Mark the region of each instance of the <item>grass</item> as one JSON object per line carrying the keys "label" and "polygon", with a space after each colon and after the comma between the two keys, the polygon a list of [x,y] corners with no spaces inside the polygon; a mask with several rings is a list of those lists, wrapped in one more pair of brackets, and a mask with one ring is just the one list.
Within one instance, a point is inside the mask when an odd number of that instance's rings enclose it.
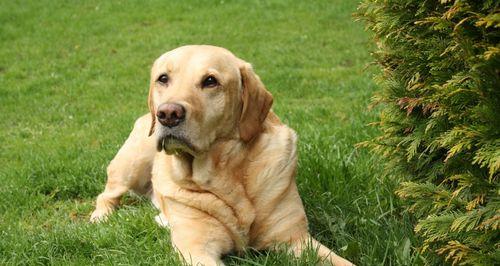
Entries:
{"label": "grass", "polygon": [[[226,47],[242,58],[250,61],[275,98],[274,111],[299,134],[299,165],[297,181],[306,209],[313,235],[340,254],[360,265],[405,265],[418,263],[420,259],[413,248],[414,239],[410,219],[392,192],[398,181],[384,178],[380,168],[381,161],[373,158],[367,151],[356,149],[353,145],[378,134],[368,123],[376,120],[376,113],[366,109],[375,88],[372,78],[375,69],[365,67],[370,61],[371,39],[350,15],[356,10],[357,1],[218,1],[0,1],[0,177],[0,264],[44,264],[67,265],[110,264],[146,265],[153,264],[180,264],[169,243],[169,232],[155,225],[153,218],[157,212],[145,198],[127,196],[122,207],[105,223],[97,225],[87,223],[95,198],[105,185],[105,168],[127,136],[136,118],[147,111],[146,99],[150,64],[163,52],[184,44],[211,44]],[[224,261],[230,265],[311,265],[316,259],[310,253],[297,261],[283,252],[254,252],[241,257],[227,256]]]}

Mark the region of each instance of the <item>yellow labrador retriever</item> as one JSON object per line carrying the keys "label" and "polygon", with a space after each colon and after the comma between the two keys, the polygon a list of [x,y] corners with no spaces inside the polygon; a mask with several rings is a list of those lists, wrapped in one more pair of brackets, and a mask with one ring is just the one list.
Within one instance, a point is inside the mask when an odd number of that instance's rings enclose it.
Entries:
{"label": "yellow labrador retriever", "polygon": [[157,221],[169,225],[173,244],[187,262],[196,265],[222,265],[221,256],[232,251],[241,251],[247,247],[258,249],[270,249],[285,245],[297,256],[308,246],[318,250],[319,257],[336,265],[352,265],[349,261],[338,256],[309,235],[306,216],[295,182],[297,157],[295,132],[281,122],[271,110],[273,99],[249,64],[225,49],[212,46],[194,45],[180,47],[164,54],[157,59],[152,67],[149,97],[150,114],[145,115],[137,120],[130,135],[108,167],[108,179],[104,192],[98,196],[95,210],[90,217],[93,222],[104,219],[118,203],[124,193],[131,190],[141,193],[148,193],[152,190],[153,201],[162,212]]}

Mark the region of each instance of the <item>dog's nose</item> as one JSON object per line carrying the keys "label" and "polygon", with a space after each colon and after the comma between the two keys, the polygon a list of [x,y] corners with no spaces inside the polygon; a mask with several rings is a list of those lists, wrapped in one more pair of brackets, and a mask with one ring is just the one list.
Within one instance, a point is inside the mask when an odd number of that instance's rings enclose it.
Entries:
{"label": "dog's nose", "polygon": [[159,122],[163,125],[169,127],[175,127],[185,119],[185,109],[182,105],[174,103],[164,103],[159,106],[156,115],[158,119]]}

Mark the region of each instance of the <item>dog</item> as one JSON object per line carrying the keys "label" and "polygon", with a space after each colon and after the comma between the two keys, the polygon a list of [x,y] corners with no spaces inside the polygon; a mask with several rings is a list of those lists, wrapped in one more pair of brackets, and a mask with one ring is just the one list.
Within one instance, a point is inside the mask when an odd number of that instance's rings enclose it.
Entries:
{"label": "dog", "polygon": [[91,221],[95,222],[103,220],[111,213],[124,193],[131,190],[141,194],[149,194],[161,213],[156,217],[158,222],[170,228],[172,243],[186,262],[195,265],[223,265],[221,256],[230,252],[242,252],[245,248],[264,249],[276,249],[284,246],[298,256],[308,247],[315,249],[322,260],[337,265],[353,265],[310,236],[308,232],[308,223],[295,181],[297,161],[296,133],[282,122],[271,109],[273,98],[249,64],[224,48],[205,45],[181,46],[162,55],[152,65],[148,103],[150,112],[137,120],[130,135],[107,169],[108,178],[104,191],[97,197],[96,208],[91,215]]}

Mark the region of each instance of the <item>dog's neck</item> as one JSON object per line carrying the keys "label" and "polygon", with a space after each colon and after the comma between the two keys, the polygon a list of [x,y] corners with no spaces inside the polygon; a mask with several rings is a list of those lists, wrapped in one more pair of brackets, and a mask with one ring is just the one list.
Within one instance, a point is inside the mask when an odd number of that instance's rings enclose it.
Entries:
{"label": "dog's neck", "polygon": [[187,153],[178,153],[170,156],[171,162],[175,167],[173,168],[178,170],[171,174],[173,181],[183,188],[200,191],[210,190],[213,178],[241,178],[237,176],[214,176],[214,173],[231,175],[229,174],[239,173],[244,174],[244,167],[246,156],[248,149],[243,149],[243,147],[249,145],[239,140],[231,139],[217,140],[207,152],[200,153],[194,156]]}
{"label": "dog's neck", "polygon": [[211,184],[214,179],[221,180],[225,180],[230,179],[235,180],[239,183],[245,183],[244,180],[247,170],[249,162],[254,157],[259,157],[259,153],[266,149],[260,145],[260,138],[265,135],[273,131],[272,127],[281,125],[279,118],[271,111],[268,115],[266,120],[262,126],[262,131],[256,136],[249,141],[245,142],[235,132],[229,137],[220,138],[213,142],[208,150],[194,155],[183,152],[171,155],[172,164],[175,165],[174,169],[178,169],[176,172],[171,174],[173,181],[183,188],[199,191],[209,191],[214,184]]}

